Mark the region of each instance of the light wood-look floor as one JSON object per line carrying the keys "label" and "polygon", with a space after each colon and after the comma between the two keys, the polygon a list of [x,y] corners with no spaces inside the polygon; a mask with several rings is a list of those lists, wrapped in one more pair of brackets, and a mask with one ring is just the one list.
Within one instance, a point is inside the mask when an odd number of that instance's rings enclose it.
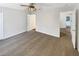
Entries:
{"label": "light wood-look floor", "polygon": [[71,56],[75,55],[79,55],[77,51],[75,50],[74,49],[71,41],[69,36],[65,35],[64,35],[60,38],[58,38],[51,36],[41,33],[33,31],[29,31],[31,32],[26,32],[15,36],[7,39],[5,40],[0,40],[0,55],[5,56],[62,56],[69,55],[67,56],[71,55]]}

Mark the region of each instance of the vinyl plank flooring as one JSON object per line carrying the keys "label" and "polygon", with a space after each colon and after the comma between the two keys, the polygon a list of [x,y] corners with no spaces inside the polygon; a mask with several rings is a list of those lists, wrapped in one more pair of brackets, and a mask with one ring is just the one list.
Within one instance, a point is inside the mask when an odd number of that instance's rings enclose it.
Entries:
{"label": "vinyl plank flooring", "polygon": [[8,38],[5,40],[1,40],[0,43],[0,55],[5,56],[76,56],[74,55],[78,56],[79,55],[78,51],[74,50],[71,39],[70,40],[70,36],[66,35],[64,35],[60,38],[59,38],[45,34],[34,31],[28,31],[30,32],[25,32],[15,36]]}

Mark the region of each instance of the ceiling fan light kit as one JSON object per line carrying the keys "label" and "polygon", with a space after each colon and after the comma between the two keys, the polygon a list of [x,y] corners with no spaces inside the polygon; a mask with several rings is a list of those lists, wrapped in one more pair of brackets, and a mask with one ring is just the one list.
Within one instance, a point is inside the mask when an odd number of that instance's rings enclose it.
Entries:
{"label": "ceiling fan light kit", "polygon": [[30,5],[22,5],[20,6],[28,7],[28,13],[30,14],[34,14],[36,10],[37,10],[35,6],[37,4],[33,3],[28,4]]}
{"label": "ceiling fan light kit", "polygon": [[28,8],[29,15],[30,14],[36,13],[35,12],[35,8]]}

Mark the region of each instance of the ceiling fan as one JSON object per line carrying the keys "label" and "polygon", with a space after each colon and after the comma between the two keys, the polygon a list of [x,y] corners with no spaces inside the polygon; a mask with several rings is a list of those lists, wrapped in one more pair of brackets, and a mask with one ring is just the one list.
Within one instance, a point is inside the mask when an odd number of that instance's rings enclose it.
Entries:
{"label": "ceiling fan", "polygon": [[23,4],[22,4],[19,6],[27,7],[29,12],[34,12],[38,9],[36,7],[36,3],[29,3],[29,5]]}

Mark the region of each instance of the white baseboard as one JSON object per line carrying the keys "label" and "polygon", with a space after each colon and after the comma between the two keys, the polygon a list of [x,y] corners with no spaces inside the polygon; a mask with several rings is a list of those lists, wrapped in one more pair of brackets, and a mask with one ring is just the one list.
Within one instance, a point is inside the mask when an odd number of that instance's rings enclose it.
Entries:
{"label": "white baseboard", "polygon": [[11,37],[22,33],[27,31],[25,29],[24,31],[18,32],[14,34],[3,37],[3,39],[0,39],[1,40],[3,40]]}
{"label": "white baseboard", "polygon": [[44,33],[48,35],[54,36],[55,37],[60,38],[60,36],[50,34],[42,31],[36,30],[37,32]]}

